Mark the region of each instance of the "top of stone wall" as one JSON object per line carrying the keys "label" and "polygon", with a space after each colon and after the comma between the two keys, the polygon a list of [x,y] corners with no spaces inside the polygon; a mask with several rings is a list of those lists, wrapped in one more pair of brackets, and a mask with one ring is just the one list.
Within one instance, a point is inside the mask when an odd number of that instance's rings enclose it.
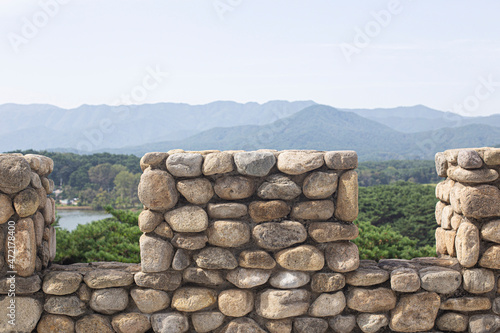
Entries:
{"label": "top of stone wall", "polygon": [[[54,164],[52,159],[41,155],[30,154],[24,155],[16,153],[12,154],[0,154],[0,192],[7,194],[11,194],[19,192],[27,188],[30,184],[35,188],[39,188],[40,177],[45,177],[53,171]],[[38,178],[32,175],[32,172],[38,176]]]}
{"label": "top of stone wall", "polygon": [[[500,166],[500,148],[484,147],[480,148],[452,149],[436,153],[435,158],[436,171],[439,176],[444,178],[448,177],[459,182],[468,183],[481,183],[495,181],[498,177],[498,173],[491,171],[478,171],[481,170],[492,170]],[[462,171],[464,170],[472,170],[470,171]]]}

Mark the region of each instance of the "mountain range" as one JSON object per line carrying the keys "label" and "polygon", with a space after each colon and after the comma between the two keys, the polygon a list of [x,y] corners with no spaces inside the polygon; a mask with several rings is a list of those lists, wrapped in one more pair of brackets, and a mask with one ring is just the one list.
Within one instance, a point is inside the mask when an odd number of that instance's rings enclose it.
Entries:
{"label": "mountain range", "polygon": [[18,149],[29,149],[77,152],[81,153],[98,152],[129,153],[140,155],[150,151],[166,151],[176,148],[188,150],[215,149],[239,149],[252,150],[262,148],[287,149],[311,149],[328,150],[349,149],[356,150],[361,160],[422,159],[432,159],[436,152],[451,148],[463,147],[490,146],[500,144],[500,114],[484,117],[465,117],[452,113],[435,110],[421,105],[388,109],[338,109],[308,101],[291,102],[283,101],[273,101],[263,104],[221,101],[203,105],[165,103],[125,106],[84,106],[68,110],[49,105],[22,105],[10,104],[0,105],[0,151],[10,151]]}

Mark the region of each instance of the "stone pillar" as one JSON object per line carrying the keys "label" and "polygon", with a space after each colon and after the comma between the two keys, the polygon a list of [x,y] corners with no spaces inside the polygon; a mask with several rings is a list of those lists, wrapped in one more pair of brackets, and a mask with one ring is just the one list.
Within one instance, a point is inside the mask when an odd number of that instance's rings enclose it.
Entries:
{"label": "stone pillar", "polygon": [[53,171],[53,161],[45,156],[29,154],[25,155],[19,154],[0,154],[0,293],[4,293],[5,277],[8,273],[9,277],[16,271],[16,276],[22,279],[31,277],[46,268],[55,257],[56,247],[55,228],[51,225],[55,220],[55,203],[53,199],[46,196],[54,190],[54,182],[46,177]]}

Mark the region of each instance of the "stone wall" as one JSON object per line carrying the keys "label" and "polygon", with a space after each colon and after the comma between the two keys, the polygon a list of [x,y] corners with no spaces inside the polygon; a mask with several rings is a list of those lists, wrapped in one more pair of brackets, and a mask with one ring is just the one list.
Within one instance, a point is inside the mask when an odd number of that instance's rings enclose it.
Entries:
{"label": "stone wall", "polygon": [[[16,278],[17,327],[13,328],[1,319],[0,332],[124,332],[311,333],[453,331],[478,333],[499,331],[500,327],[500,304],[497,268],[484,266],[481,261],[492,246],[493,229],[485,237],[481,232],[495,217],[467,217],[469,201],[477,203],[471,209],[475,214],[493,209],[494,190],[478,198],[479,194],[459,196],[463,222],[456,229],[472,224],[478,229],[474,232],[472,226],[456,237],[456,252],[465,247],[479,247],[478,263],[463,265],[469,251],[465,249],[458,258],[448,255],[438,241],[439,257],[407,260],[359,260],[357,247],[351,242],[359,233],[352,221],[357,217],[357,155],[353,152],[277,151],[237,152],[185,152],[177,150],[166,153],[148,153],[140,160],[143,171],[138,194],[145,207],[139,218],[139,227],[144,233],[140,240],[141,264],[101,263],[66,265],[52,265],[47,269],[36,268],[36,275]],[[438,173],[456,168],[452,159],[449,163],[443,156],[459,156],[453,152],[436,156]],[[442,195],[443,189],[450,187],[449,180],[437,187],[438,196],[447,204],[453,202]],[[9,296],[1,296],[0,315],[6,318]],[[442,222],[438,234],[453,230],[452,211],[449,230]],[[0,281],[0,294],[6,294],[7,282]],[[490,259],[497,264],[500,259]]]}

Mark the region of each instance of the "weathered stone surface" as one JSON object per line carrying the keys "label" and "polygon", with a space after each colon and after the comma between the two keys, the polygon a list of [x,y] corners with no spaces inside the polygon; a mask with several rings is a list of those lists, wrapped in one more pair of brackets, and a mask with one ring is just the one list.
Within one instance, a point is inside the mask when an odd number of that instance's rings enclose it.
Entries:
{"label": "weathered stone surface", "polygon": [[189,254],[186,250],[182,249],[178,249],[175,254],[172,261],[172,269],[177,270],[183,270],[189,266],[190,264],[190,258]]}
{"label": "weathered stone surface", "polygon": [[238,318],[233,320],[220,331],[220,333],[240,333],[244,332],[253,333],[266,333],[254,320],[244,317],[246,318]]}
{"label": "weathered stone surface", "polygon": [[292,200],[300,195],[302,191],[300,187],[294,182],[287,177],[283,175],[279,174],[273,174],[266,178],[266,181],[259,187],[257,191],[257,195],[263,199],[271,199]]}
{"label": "weathered stone surface", "polygon": [[359,312],[380,312],[387,311],[393,309],[396,305],[396,297],[395,293],[391,290],[386,288],[366,289],[362,288],[354,288],[348,291],[347,298],[347,305],[349,308]]}
{"label": "weathered stone surface", "polygon": [[333,201],[329,200],[320,200],[316,201],[311,201],[299,202],[294,205],[292,209],[291,216],[293,219],[316,220],[326,220],[333,216],[334,210],[334,206]]}
{"label": "weathered stone surface", "polygon": [[129,299],[128,298],[128,293],[125,289],[119,288],[110,288],[106,289],[101,289],[95,290],[92,294],[89,304],[91,308],[95,311],[105,314],[113,314],[122,311],[127,307]]}
{"label": "weathered stone surface", "polygon": [[212,286],[222,285],[225,281],[220,271],[216,270],[206,270],[199,268],[190,267],[184,270],[183,275],[184,281],[203,285]]}
{"label": "weathered stone surface", "polygon": [[493,272],[489,270],[485,269],[481,269],[468,269],[463,272],[463,286],[466,291],[476,294],[490,292],[495,286],[495,276]]}
{"label": "weathered stone surface", "polygon": [[399,268],[391,271],[391,289],[398,292],[415,292],[419,289],[421,284],[419,276],[415,270],[410,268]]}
{"label": "weathered stone surface", "polygon": [[480,168],[483,164],[483,162],[481,158],[478,153],[474,150],[470,149],[464,149],[459,151],[457,159],[457,165],[465,169],[476,169]]}
{"label": "weathered stone surface", "polygon": [[500,327],[500,317],[490,314],[483,314],[481,315],[474,315],[470,317],[469,322],[469,333],[490,333],[497,332]]}
{"label": "weathered stone surface", "polygon": [[493,269],[500,269],[500,245],[493,245],[486,250],[479,261],[479,265],[482,267]]}
{"label": "weathered stone surface", "polygon": [[182,276],[180,272],[171,272],[153,273],[149,273],[139,272],[134,275],[134,279],[136,284],[141,287],[157,289],[157,290],[170,291],[177,289],[180,285],[182,280]]}
{"label": "weathered stone surface", "polygon": [[356,270],[351,272],[350,272],[345,275],[347,284],[355,286],[368,286],[380,284],[388,280],[390,276],[390,273],[377,267],[361,267]]}
{"label": "weathered stone surface", "polygon": [[43,234],[45,226],[45,221],[42,214],[38,211],[32,216],[32,218],[34,225],[35,234],[36,242],[36,246],[38,247],[42,245]]}
{"label": "weathered stone surface", "polygon": [[283,250],[277,253],[275,256],[277,263],[282,267],[289,270],[306,271],[317,271],[323,268],[325,259],[323,253],[315,247],[310,245],[303,245],[296,247]]}
{"label": "weathered stone surface", "polygon": [[496,314],[500,314],[500,297],[498,297],[494,299],[492,305],[492,311]]}
{"label": "weathered stone surface", "polygon": [[221,312],[215,311],[209,312],[201,312],[193,313],[191,318],[195,331],[199,333],[205,333],[210,332],[216,329],[222,325],[224,321],[225,317]]}
{"label": "weathered stone surface", "polygon": [[138,225],[141,231],[146,233],[148,232],[152,232],[163,220],[163,216],[161,213],[150,211],[152,210],[144,210],[139,214],[138,221]]}
{"label": "weathered stone surface", "polygon": [[213,204],[209,203],[207,207],[207,211],[209,216],[214,219],[234,219],[242,217],[247,214],[247,206],[243,204],[237,203],[227,203]]}
{"label": "weathered stone surface", "polygon": [[185,315],[178,312],[171,312],[167,313],[161,313],[153,314],[150,319],[153,330],[157,333],[183,333],[189,331],[189,324],[188,319]]}
{"label": "weathered stone surface", "polygon": [[18,156],[8,155],[0,155],[0,191],[7,194],[11,194],[19,192],[24,189],[28,186],[31,180],[31,171],[29,163],[22,157]]}
{"label": "weathered stone surface", "polygon": [[461,190],[465,187],[462,184],[457,182],[452,188],[450,192],[450,203],[454,212],[458,214],[462,214],[462,210],[460,200]]}
{"label": "weathered stone surface", "polygon": [[271,271],[267,270],[253,269],[237,268],[229,272],[226,276],[226,280],[232,283],[237,287],[242,289],[251,288],[261,285],[265,284],[269,279],[271,275]]}
{"label": "weathered stone surface", "polygon": [[439,177],[447,177],[448,162],[447,161],[444,153],[440,152],[439,152],[435,154],[435,161],[436,171]]}
{"label": "weathered stone surface", "polygon": [[48,332],[67,333],[75,333],[75,325],[74,321],[70,318],[66,316],[55,315],[49,314],[44,314],[38,323],[37,328],[38,333]]}
{"label": "weathered stone surface", "polygon": [[170,266],[174,252],[173,246],[168,242],[159,238],[150,236],[143,234],[140,238],[140,243],[141,263],[142,271],[146,273],[159,272],[167,270]]}
{"label": "weathered stone surface", "polygon": [[299,288],[309,283],[310,277],[308,273],[297,271],[279,271],[273,275],[269,282],[273,287],[281,289],[286,289]]}
{"label": "weathered stone surface", "polygon": [[132,312],[133,313],[124,313],[114,316],[111,323],[114,330],[118,333],[144,333],[151,329],[151,325],[149,319],[146,315]]}
{"label": "weathered stone surface", "polygon": [[208,237],[204,234],[184,234],[176,233],[171,242],[173,246],[177,248],[189,250],[196,250],[201,249],[205,247],[208,240]]}
{"label": "weathered stone surface", "polygon": [[446,230],[440,227],[438,227],[435,232],[436,246],[436,252],[438,255],[448,254],[446,244]]}
{"label": "weathered stone surface", "polygon": [[333,330],[334,332],[339,333],[348,333],[352,332],[356,325],[356,317],[353,315],[337,315],[329,320],[329,325]]}
{"label": "weathered stone surface", "polygon": [[187,312],[193,312],[201,310],[210,306],[216,303],[217,299],[217,292],[214,290],[206,288],[190,287],[182,288],[175,291],[172,300],[171,307],[180,311]]}
{"label": "weathered stone surface", "polygon": [[204,175],[208,176],[209,175],[221,174],[226,173],[233,171],[233,158],[232,154],[225,152],[218,153],[213,153],[206,155],[203,164],[202,170]]}
{"label": "weathered stone surface", "polygon": [[457,255],[457,258],[462,266],[467,267],[473,267],[477,262],[479,257],[480,245],[479,231],[477,227],[473,224],[467,221],[463,221],[458,228],[455,240],[455,247]]}
{"label": "weathered stone surface", "polygon": [[160,311],[167,308],[170,303],[170,298],[168,294],[164,291],[149,289],[133,288],[130,292],[131,296],[138,308],[142,313],[152,313]]}
{"label": "weathered stone surface", "polygon": [[[15,266],[18,276],[27,277],[33,274],[35,270],[36,252],[36,237],[34,228],[34,224],[31,218],[24,218],[16,222],[15,228],[16,236],[14,241],[15,249]],[[8,257],[7,256],[7,251],[5,251],[5,261],[7,262]]]}
{"label": "weathered stone surface", "polygon": [[394,331],[403,332],[428,331],[432,329],[440,306],[440,299],[439,295],[433,292],[424,292],[416,294],[400,296],[401,297],[396,307],[391,312],[390,328]]}
{"label": "weathered stone surface", "polygon": [[346,300],[344,295],[342,291],[339,291],[333,294],[324,293],[319,295],[316,299],[311,305],[309,309],[309,315],[316,317],[325,317],[334,316],[339,314],[343,311],[346,306]]}
{"label": "weathered stone surface", "polygon": [[84,283],[82,284],[81,284],[77,292],[78,298],[83,301],[87,303],[90,299],[92,294],[92,289],[91,289]]}
{"label": "weathered stone surface", "polygon": [[337,273],[317,273],[313,275],[311,283],[311,290],[314,292],[331,292],[336,291],[342,289],[345,285],[345,279],[344,275]]}
{"label": "weathered stone surface", "polygon": [[448,203],[450,203],[450,195],[451,191],[455,184],[455,181],[450,178],[447,178],[447,179],[437,184],[436,189],[436,197],[442,201]]}
{"label": "weathered stone surface", "polygon": [[321,167],[324,163],[323,153],[318,153],[299,151],[286,151],[279,154],[277,164],[278,169],[285,174],[296,175],[302,174],[315,169]]}
{"label": "weathered stone surface", "polygon": [[200,205],[206,204],[213,197],[215,193],[213,189],[212,183],[207,179],[203,178],[198,178],[194,179],[190,179],[182,180],[177,183],[177,189],[190,203]]}
{"label": "weathered stone surface", "polygon": [[448,176],[452,179],[458,182],[465,183],[471,183],[475,184],[486,183],[494,181],[498,179],[499,175],[497,171],[493,169],[489,169],[487,168],[470,170],[459,167],[452,169],[448,171]]}
{"label": "weathered stone surface", "polygon": [[441,267],[430,267],[419,270],[419,273],[421,281],[421,287],[427,291],[436,292],[442,294],[451,294],[460,287],[462,280],[462,275],[458,272],[452,269]]}
{"label": "weathered stone surface", "polygon": [[2,224],[8,221],[9,221],[10,217],[15,213],[11,199],[7,195],[1,194],[0,194],[0,224]]}
{"label": "weathered stone surface", "polygon": [[454,213],[452,208],[451,205],[447,205],[447,206],[443,208],[441,220],[441,227],[446,230],[452,229],[451,228],[451,220]]}
{"label": "weathered stone surface", "polygon": [[455,230],[446,230],[444,233],[444,242],[446,247],[446,251],[450,256],[455,257],[456,257],[455,240],[457,231]]}
{"label": "weathered stone surface", "polygon": [[481,236],[484,240],[493,242],[498,243],[500,243],[500,220],[493,220],[484,224],[481,229]]}
{"label": "weathered stone surface", "polygon": [[47,299],[44,304],[44,310],[49,313],[54,314],[60,315],[75,316],[79,316],[87,312],[87,305],[83,302],[76,296],[54,296]]}
{"label": "weathered stone surface", "polygon": [[180,177],[196,177],[202,174],[201,168],[203,161],[203,157],[201,154],[183,153],[177,153],[169,156],[166,161],[166,165],[167,169],[173,176]]}
{"label": "weathered stone surface", "polygon": [[165,222],[161,222],[154,230],[154,233],[159,236],[161,237],[168,238],[172,238],[173,236],[173,232],[169,225]]}
{"label": "weathered stone surface", "polygon": [[443,212],[444,207],[446,207],[446,204],[441,201],[438,201],[436,205],[435,211],[435,215],[436,221],[439,226],[441,226],[442,210]]}
{"label": "weathered stone surface", "polygon": [[291,333],[292,331],[292,323],[293,323],[291,319],[281,319],[279,320],[268,320],[265,324],[265,325],[267,329],[270,333]]}
{"label": "weathered stone surface", "polygon": [[437,328],[443,331],[462,332],[466,331],[468,324],[468,317],[462,314],[450,312],[445,313],[437,319],[436,324]]}
{"label": "weathered stone surface", "polygon": [[484,162],[488,165],[496,165],[500,164],[500,148],[489,148],[484,151]]}
{"label": "weathered stone surface", "polygon": [[321,243],[327,242],[331,242],[343,240],[352,240],[356,238],[359,234],[358,227],[354,224],[349,223],[327,222],[315,222],[310,224],[308,230],[309,234],[314,241]]}
{"label": "weathered stone surface", "polygon": [[158,152],[149,152],[151,153],[147,153],[141,158],[140,162],[141,170],[144,171],[149,167],[153,169],[161,169],[166,170],[166,159],[167,159],[169,155],[168,153]]}
{"label": "weathered stone surface", "polygon": [[14,289],[15,286],[15,291],[16,295],[29,295],[34,293],[40,290],[42,286],[42,281],[38,275],[34,275],[27,277],[22,277],[16,276],[15,280],[15,285],[11,282],[14,282],[10,279],[10,275],[8,275],[0,280],[0,294],[8,294],[10,289]]}
{"label": "weathered stone surface", "polygon": [[483,297],[462,297],[460,298],[450,298],[442,302],[440,308],[442,310],[449,310],[463,312],[475,311],[488,310],[491,308],[491,302],[489,298]]}
{"label": "weathered stone surface", "polygon": [[478,218],[483,218],[496,216],[500,216],[500,189],[497,187],[489,185],[479,185],[481,186],[473,187],[467,186],[462,189],[460,193],[460,202],[463,215],[467,217]]}
{"label": "weathered stone surface", "polygon": [[42,211],[46,226],[47,225],[49,225],[55,222],[55,202],[53,198],[48,198],[44,207]]}
{"label": "weathered stone surface", "polygon": [[178,193],[175,186],[175,182],[172,176],[165,171],[159,170],[150,170],[148,169],[142,174],[138,189],[138,195],[141,202],[150,209],[161,211],[170,209],[174,207],[178,200]]}
{"label": "weathered stone surface", "polygon": [[44,277],[43,288],[44,293],[48,294],[57,295],[65,295],[70,294],[77,291],[79,287],[82,280],[81,274],[74,272],[50,272]]}
{"label": "weathered stone surface", "polygon": [[307,238],[307,232],[304,226],[300,222],[287,221],[282,222],[272,222],[259,224],[254,228],[252,233],[257,245],[262,248],[270,250],[279,250],[291,246],[295,244],[304,242]]}
{"label": "weathered stone surface", "polygon": [[207,247],[194,256],[194,260],[199,267],[209,269],[233,269],[237,267],[238,263],[236,259],[232,253],[226,249],[215,247]]}
{"label": "weathered stone surface", "polygon": [[340,273],[348,272],[356,270],[359,266],[359,252],[357,247],[354,243],[348,242],[336,242],[328,244],[325,250],[325,257],[329,268],[336,272],[342,272]]}
{"label": "weathered stone surface", "polygon": [[378,331],[382,328],[386,326],[389,322],[387,315],[381,314],[370,314],[364,313],[357,316],[357,324],[360,329],[365,333],[374,333]]}
{"label": "weathered stone surface", "polygon": [[329,151],[324,154],[324,159],[326,164],[328,168],[332,169],[341,170],[353,169],[357,168],[358,164],[358,157],[356,151]]}
{"label": "weathered stone surface", "polygon": [[305,178],[303,185],[303,192],[306,197],[310,199],[325,199],[331,196],[337,190],[338,180],[338,174],[330,172],[318,172],[320,171],[312,173]]}
{"label": "weathered stone surface", "polygon": [[17,214],[21,217],[27,217],[33,215],[37,210],[39,206],[40,202],[39,196],[35,190],[31,188],[27,188],[19,193],[15,196],[13,202],[14,208]]}
{"label": "weathered stone surface", "polygon": [[200,232],[205,230],[208,226],[208,217],[204,209],[197,206],[187,205],[189,206],[183,206],[174,210],[165,213],[164,217],[166,221],[171,227],[174,231],[181,232]]}
{"label": "weathered stone surface", "polygon": [[108,317],[96,314],[92,314],[86,316],[82,318],[76,322],[75,329],[76,333],[113,333],[114,331],[111,326],[110,321]]}
{"label": "weathered stone surface", "polygon": [[357,217],[358,213],[358,176],[356,171],[351,170],[344,173],[340,176],[338,188],[337,193],[337,200],[336,204],[335,217],[340,220],[350,222],[354,221]]}
{"label": "weathered stone surface", "polygon": [[214,246],[225,247],[238,247],[250,241],[250,229],[247,223],[243,222],[233,221],[215,221],[207,230],[208,238],[208,242]]}
{"label": "weathered stone surface", "polygon": [[219,309],[224,315],[232,317],[242,317],[246,315],[252,311],[254,306],[254,297],[252,292],[247,290],[233,289],[227,289],[222,291],[219,295],[218,300],[218,305]]}
{"label": "weathered stone surface", "polygon": [[273,269],[276,265],[275,261],[266,251],[258,250],[247,250],[241,252],[239,256],[239,266],[247,268],[266,269]]}
{"label": "weathered stone surface", "polygon": [[299,317],[294,319],[293,327],[295,332],[300,333],[325,333],[328,328],[328,324],[326,320],[318,318],[303,317]]}
{"label": "weathered stone surface", "polygon": [[215,183],[214,189],[216,194],[222,199],[229,200],[235,200],[244,199],[249,197],[253,194],[255,190],[255,186],[253,182],[250,178],[243,176],[224,176],[217,179]]}
{"label": "weathered stone surface", "polygon": [[241,174],[250,176],[261,177],[266,176],[275,164],[276,162],[276,158],[273,153],[269,152],[262,152],[255,151],[251,152],[242,152],[234,154],[234,161],[237,167],[237,171]]}
{"label": "weathered stone surface", "polygon": [[249,206],[249,214],[253,221],[258,223],[282,218],[287,216],[290,212],[290,208],[286,202],[279,200],[274,200],[272,201],[256,201],[252,202]]}
{"label": "weathered stone surface", "polygon": [[[29,297],[25,297],[15,296],[15,325],[13,326],[8,322],[12,319],[7,315],[11,313],[9,308],[12,298],[7,296],[3,297],[0,297],[0,319],[0,332],[16,333],[33,332],[39,320],[43,310],[40,301]],[[0,168],[4,167],[0,163]]]}
{"label": "weathered stone surface", "polygon": [[310,293],[306,290],[301,289],[287,290],[278,290],[268,289],[258,295],[256,303],[256,310],[258,315],[268,319],[280,319],[293,317],[302,315],[307,313],[309,307],[310,297]]}
{"label": "weathered stone surface", "polygon": [[123,287],[131,285],[134,281],[134,277],[131,273],[119,270],[105,269],[103,270],[94,270],[89,272],[85,274],[84,281],[90,288],[95,289],[101,289],[115,287]]}

